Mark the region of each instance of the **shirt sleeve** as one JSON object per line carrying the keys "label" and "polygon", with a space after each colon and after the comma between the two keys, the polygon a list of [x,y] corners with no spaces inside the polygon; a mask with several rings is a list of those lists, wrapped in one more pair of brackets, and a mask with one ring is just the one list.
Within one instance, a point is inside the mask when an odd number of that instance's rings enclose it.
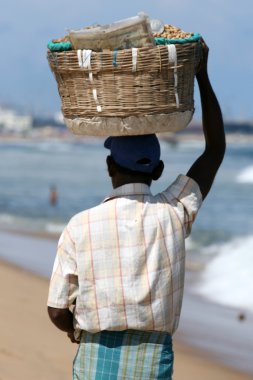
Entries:
{"label": "shirt sleeve", "polygon": [[195,219],[199,209],[202,203],[202,195],[199,187],[197,183],[192,179],[184,175],[179,175],[177,179],[162,193],[166,198],[174,207],[177,214],[184,226],[185,237],[189,236],[191,229],[193,223]]}
{"label": "shirt sleeve", "polygon": [[78,288],[78,280],[76,260],[75,244],[70,234],[68,227],[66,227],[63,232],[59,240],[58,245],[57,252],[53,268],[53,270],[50,282],[48,300],[47,305],[51,307],[58,308],[67,308],[71,306],[74,302],[77,296]]}

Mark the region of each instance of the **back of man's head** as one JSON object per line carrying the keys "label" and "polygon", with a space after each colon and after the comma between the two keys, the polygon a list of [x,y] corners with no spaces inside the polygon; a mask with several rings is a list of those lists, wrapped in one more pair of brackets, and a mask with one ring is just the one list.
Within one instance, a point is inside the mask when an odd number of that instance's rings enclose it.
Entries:
{"label": "back of man's head", "polygon": [[122,136],[110,137],[105,141],[104,146],[111,151],[111,155],[115,162],[117,164],[121,167],[136,172],[151,174],[158,165],[160,161],[160,145],[158,140],[155,134],[147,134],[149,135],[126,136]]}

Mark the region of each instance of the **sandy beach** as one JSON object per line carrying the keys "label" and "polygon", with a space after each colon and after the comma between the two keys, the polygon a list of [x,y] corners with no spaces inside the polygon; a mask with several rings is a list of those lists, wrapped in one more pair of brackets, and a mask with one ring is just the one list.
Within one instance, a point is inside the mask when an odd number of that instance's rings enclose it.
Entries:
{"label": "sandy beach", "polygon": [[[47,315],[46,304],[49,279],[39,276],[13,265],[8,264],[4,261],[0,261],[1,310],[0,317],[1,334],[0,345],[0,380],[33,379],[40,380],[63,380],[71,379],[72,362],[77,346],[72,344],[63,332],[56,329],[51,323]],[[212,380],[241,380],[252,379],[252,375],[234,369],[220,363],[213,353],[209,354],[187,343],[187,333],[185,327],[176,334],[174,347],[175,353],[175,363],[174,380],[181,380]],[[1,232],[1,240],[4,244],[4,251],[7,247],[6,242],[9,238],[10,246],[12,241],[15,247],[21,238],[33,249],[43,246],[53,248],[55,241],[48,241],[44,239]],[[204,337],[205,329],[200,330],[203,339],[209,340],[212,333],[207,331]],[[193,302],[186,297],[185,303]],[[183,316],[183,320],[187,320],[187,316]],[[196,324],[202,323],[197,319]],[[187,326],[184,321],[183,325]]]}

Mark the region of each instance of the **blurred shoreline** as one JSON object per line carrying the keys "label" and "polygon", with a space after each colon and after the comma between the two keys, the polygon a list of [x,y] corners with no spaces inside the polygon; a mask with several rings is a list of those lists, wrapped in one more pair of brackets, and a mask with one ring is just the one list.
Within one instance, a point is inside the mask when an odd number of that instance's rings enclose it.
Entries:
{"label": "blurred shoreline", "polygon": [[[24,133],[14,132],[5,132],[0,133],[0,142],[8,142],[31,141],[35,142],[49,139],[62,141],[85,142],[91,143],[94,141],[104,140],[106,136],[91,136],[75,135],[70,132],[67,127],[43,126],[44,127],[34,128]],[[176,145],[181,142],[187,142],[196,141],[200,142],[204,140],[201,124],[196,124],[190,125],[185,129],[176,133],[157,133],[161,140],[168,142],[169,144]],[[252,133],[247,129],[240,128],[238,123],[238,126],[234,132],[233,128],[227,127],[226,134],[227,143],[246,143],[251,144],[253,141],[253,126],[252,129]],[[251,124],[249,124],[249,125],[251,129]],[[226,123],[225,128],[226,130]]]}

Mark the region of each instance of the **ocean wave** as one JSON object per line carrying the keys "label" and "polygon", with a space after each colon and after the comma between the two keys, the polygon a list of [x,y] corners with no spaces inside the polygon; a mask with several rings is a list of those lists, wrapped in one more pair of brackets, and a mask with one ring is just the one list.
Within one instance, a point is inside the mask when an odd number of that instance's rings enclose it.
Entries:
{"label": "ocean wave", "polygon": [[43,141],[36,145],[38,150],[42,152],[65,153],[72,152],[73,150],[73,144],[66,142],[67,143],[62,142],[60,143],[57,141]]}
{"label": "ocean wave", "polygon": [[253,264],[253,235],[234,239],[230,242],[219,245],[216,244],[207,248],[209,253],[216,251],[216,255],[207,265],[203,272],[201,279],[201,284],[197,283],[193,291],[215,302],[242,309],[253,311],[253,300],[252,296],[253,290],[252,268]]}
{"label": "ocean wave", "polygon": [[49,223],[47,224],[46,224],[45,228],[47,232],[55,234],[60,234],[63,230],[65,226],[66,225],[53,223]]}
{"label": "ocean wave", "polygon": [[253,183],[253,166],[249,166],[242,170],[237,177],[237,182],[242,183]]}
{"label": "ocean wave", "polygon": [[51,234],[60,234],[63,230],[65,226],[63,223],[50,221],[49,219],[37,218],[32,218],[21,216],[14,215],[5,213],[7,214],[0,214],[0,227],[3,227],[9,230],[13,230],[29,232],[41,233],[45,232]]}
{"label": "ocean wave", "polygon": [[4,225],[6,224],[9,225],[15,223],[16,217],[12,215],[8,214],[0,214],[0,223]]}

